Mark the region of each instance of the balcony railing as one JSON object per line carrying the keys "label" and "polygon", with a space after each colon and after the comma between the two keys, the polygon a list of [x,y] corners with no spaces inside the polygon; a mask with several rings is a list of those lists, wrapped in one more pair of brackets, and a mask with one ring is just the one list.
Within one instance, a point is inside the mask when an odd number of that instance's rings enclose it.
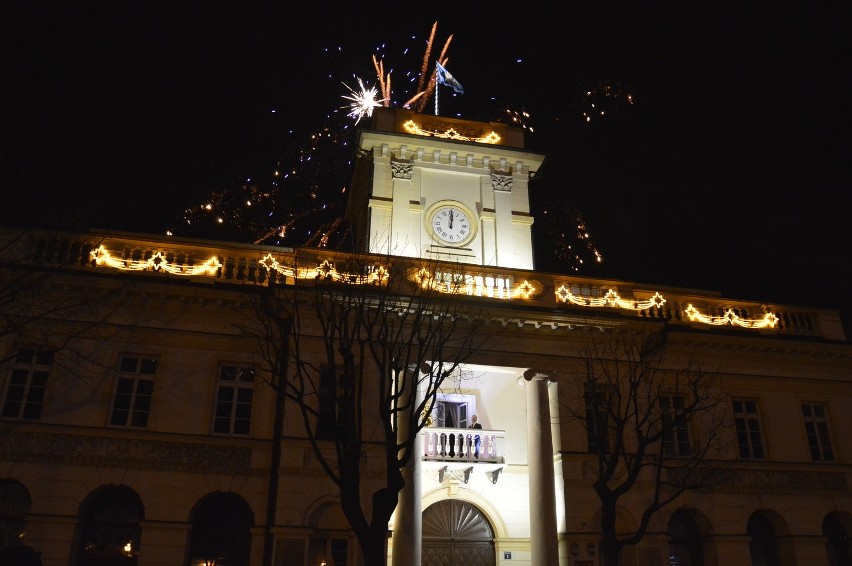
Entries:
{"label": "balcony railing", "polygon": [[291,284],[298,280],[331,279],[373,284],[384,283],[389,274],[386,268],[391,262],[399,267],[420,286],[444,292],[511,302],[516,307],[538,307],[534,314],[516,313],[502,322],[553,330],[595,324],[596,320],[585,315],[594,311],[664,321],[668,324],[724,330],[729,329],[753,331],[765,336],[776,334],[817,336],[832,340],[847,340],[838,312],[830,309],[793,307],[760,302],[727,299],[714,292],[671,288],[648,288],[630,282],[485,266],[477,266],[384,256],[355,255],[371,267],[367,272],[348,273],[344,267],[353,256],[329,250],[312,248],[286,248],[194,240],[165,239],[149,235],[119,234],[57,234],[46,232],[25,233],[25,237],[0,229],[0,241],[15,244],[0,246],[4,262],[25,262],[81,269],[115,270],[158,277],[185,277],[196,283],[234,283],[262,285],[271,280],[273,272],[279,283]]}
{"label": "balcony railing", "polygon": [[439,462],[504,463],[504,446],[505,431],[501,430],[444,428],[431,427],[422,429],[424,453],[424,460]]}

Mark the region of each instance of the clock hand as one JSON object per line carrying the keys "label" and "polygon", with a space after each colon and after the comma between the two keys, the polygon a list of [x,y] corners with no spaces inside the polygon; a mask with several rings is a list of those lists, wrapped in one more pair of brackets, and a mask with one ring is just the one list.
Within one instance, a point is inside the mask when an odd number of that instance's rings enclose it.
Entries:
{"label": "clock hand", "polygon": [[453,227],[453,223],[454,213],[452,209],[449,212],[450,216],[449,217],[449,229],[452,229]]}

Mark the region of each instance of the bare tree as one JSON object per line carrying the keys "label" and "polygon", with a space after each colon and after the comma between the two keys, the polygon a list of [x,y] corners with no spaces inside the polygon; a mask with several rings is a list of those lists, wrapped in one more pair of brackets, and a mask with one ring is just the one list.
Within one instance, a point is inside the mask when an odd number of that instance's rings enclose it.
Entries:
{"label": "bare tree", "polygon": [[[104,299],[117,293],[114,289],[87,287],[85,292],[67,292],[73,285],[73,270],[81,268],[89,259],[88,252],[99,243],[97,238],[56,230],[0,227],[0,340],[9,339],[26,342],[34,346],[46,345],[50,337],[50,348],[54,350],[67,349],[72,339],[92,330],[116,305],[107,306]],[[57,320],[76,320],[77,324],[56,325]]]}
{"label": "bare tree", "polygon": [[[98,235],[67,232],[57,229],[46,230],[0,227],[0,403],[0,415],[4,416],[3,430],[10,431],[23,422],[48,418],[86,403],[101,403],[99,381],[117,370],[111,360],[104,359],[89,344],[110,339],[115,333],[115,327],[110,325],[111,317],[125,304],[127,284],[113,279],[92,280],[83,267],[91,260],[90,252],[99,246],[101,239]],[[46,389],[73,378],[74,404],[45,404]]]}
{"label": "bare tree", "polygon": [[[600,502],[599,518],[601,559],[604,566],[617,566],[623,549],[642,540],[654,515],[686,491],[707,487],[713,482],[709,456],[719,447],[723,430],[727,422],[725,397],[718,384],[718,371],[709,372],[693,361],[673,360],[662,334],[646,335],[625,333],[616,335],[603,334],[585,341],[580,349],[578,358],[583,366],[577,373],[578,377],[566,384],[574,390],[569,395],[577,402],[560,408],[570,420],[581,423],[586,432],[589,451],[595,458],[589,465],[594,479],[592,486]],[[621,498],[631,493],[631,500],[641,500],[642,512],[635,529],[627,533],[616,529],[617,511]]]}
{"label": "bare tree", "polygon": [[[279,271],[295,275],[275,278],[256,295],[257,323],[243,329],[257,336],[278,393],[296,409],[315,456],[324,473],[339,489],[342,510],[359,542],[365,565],[377,566],[386,564],[387,527],[405,483],[403,469],[415,457],[415,441],[433,407],[437,392],[483,344],[488,336],[486,314],[452,295],[464,281],[437,273],[436,266],[424,266],[402,258],[346,256],[345,264],[341,262],[321,268],[307,283],[294,274],[305,273],[297,263]],[[380,460],[379,481],[366,469]],[[299,263],[317,266],[319,259],[303,257]]]}

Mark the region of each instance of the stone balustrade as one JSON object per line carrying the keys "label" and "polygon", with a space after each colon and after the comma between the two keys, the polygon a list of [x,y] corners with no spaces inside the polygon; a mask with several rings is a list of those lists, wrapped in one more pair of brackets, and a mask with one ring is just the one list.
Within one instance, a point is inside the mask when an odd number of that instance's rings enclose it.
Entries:
{"label": "stone balustrade", "polygon": [[[429,427],[423,429],[420,434],[423,438],[424,460],[439,462],[467,462],[504,463],[504,450],[503,445],[506,431],[500,430],[443,428]],[[479,449],[477,452],[477,437],[479,437]]]}
{"label": "stone balustrade", "polygon": [[[535,316],[509,318],[503,322],[554,329],[572,327],[571,316],[607,313],[711,330],[744,330],[769,335],[809,336],[842,341],[846,339],[839,313],[829,309],[798,307],[730,299],[713,292],[641,285],[637,283],[505,268],[450,263],[414,258],[345,253],[315,248],[292,248],[183,239],[134,234],[66,234],[39,232],[16,234],[7,231],[0,233],[0,238],[13,243],[2,248],[5,262],[16,261],[56,267],[122,271],[166,277],[182,277],[204,282],[262,285],[272,280],[289,285],[301,279],[330,277],[338,281],[380,283],[391,273],[405,273],[411,283],[445,293],[511,302],[518,307],[537,307]],[[554,315],[542,317],[542,308]],[[394,267],[393,272],[386,269],[391,263]]]}

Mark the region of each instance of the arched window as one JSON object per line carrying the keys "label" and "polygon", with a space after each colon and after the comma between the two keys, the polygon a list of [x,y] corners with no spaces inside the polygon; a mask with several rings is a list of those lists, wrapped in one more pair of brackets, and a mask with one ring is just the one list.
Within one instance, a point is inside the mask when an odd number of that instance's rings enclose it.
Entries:
{"label": "arched window", "polygon": [[673,566],[704,566],[701,535],[699,526],[686,510],[680,509],[673,513],[668,523],[669,547],[669,563]]}
{"label": "arched window", "polygon": [[25,531],[25,518],[31,507],[31,497],[26,487],[13,478],[0,479],[0,548],[22,542]]}
{"label": "arched window", "polygon": [[127,486],[111,485],[101,487],[90,494],[82,504],[80,513],[82,532],[78,566],[135,566],[137,562],[137,555],[141,539],[141,529],[140,524],[144,519],[144,508],[138,494]]}
{"label": "arched window", "polygon": [[191,522],[189,561],[190,566],[248,566],[250,557],[251,537],[250,529],[255,524],[252,510],[242,497],[232,492],[216,492],[206,496],[198,503],[192,513]]}
{"label": "arched window", "polygon": [[494,566],[496,562],[493,538],[493,530],[487,519],[475,506],[463,501],[452,499],[437,502],[423,511],[422,520],[422,564],[432,566]]}
{"label": "arched window", "polygon": [[26,525],[26,517],[32,505],[29,491],[19,481],[7,478],[0,480],[0,548],[22,542]]}
{"label": "arched window", "polygon": [[850,539],[850,533],[846,526],[852,524],[852,517],[847,514],[834,513],[830,513],[824,518],[822,527],[823,535],[827,538],[826,543],[829,566],[852,566],[852,542]]}
{"label": "arched window", "polygon": [[781,566],[779,550],[776,531],[769,519],[762,512],[755,512],[748,521],[747,529],[747,533],[750,538],[749,546],[752,566]]}

